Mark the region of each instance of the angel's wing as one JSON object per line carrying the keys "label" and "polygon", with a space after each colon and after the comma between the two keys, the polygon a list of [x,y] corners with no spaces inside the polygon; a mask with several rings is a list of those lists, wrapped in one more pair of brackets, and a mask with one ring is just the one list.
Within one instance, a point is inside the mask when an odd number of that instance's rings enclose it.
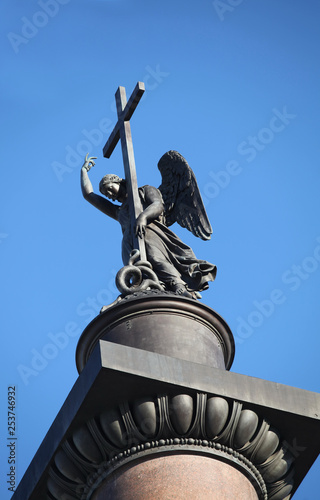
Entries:
{"label": "angel's wing", "polygon": [[208,241],[211,237],[212,229],[206,213],[196,180],[194,173],[182,155],[175,151],[169,151],[162,156],[158,164],[162,177],[162,184],[158,187],[162,195],[165,207],[166,225],[169,226],[175,222],[186,228],[196,236]]}

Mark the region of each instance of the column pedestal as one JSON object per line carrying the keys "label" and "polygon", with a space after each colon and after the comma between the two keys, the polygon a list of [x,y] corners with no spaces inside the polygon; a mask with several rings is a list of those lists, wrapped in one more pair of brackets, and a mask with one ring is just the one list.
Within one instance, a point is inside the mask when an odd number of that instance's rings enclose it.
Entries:
{"label": "column pedestal", "polygon": [[124,298],[119,304],[110,308],[98,316],[89,324],[80,337],[77,348],[76,357],[77,368],[80,373],[94,350],[99,340],[103,340],[193,362],[222,369],[230,369],[234,358],[235,350],[233,335],[229,327],[222,317],[209,307],[193,299],[187,299],[169,292],[161,292],[154,290],[140,292]]}
{"label": "column pedestal", "polygon": [[234,344],[231,331],[223,319],[210,308],[194,300],[167,293],[147,291],[125,299],[109,308],[90,323],[79,340],[76,356],[79,377],[18,487],[12,500],[112,500],[185,500],[189,498],[206,500],[289,500],[316,458],[320,449],[320,396],[310,392],[229,372],[234,354]]}

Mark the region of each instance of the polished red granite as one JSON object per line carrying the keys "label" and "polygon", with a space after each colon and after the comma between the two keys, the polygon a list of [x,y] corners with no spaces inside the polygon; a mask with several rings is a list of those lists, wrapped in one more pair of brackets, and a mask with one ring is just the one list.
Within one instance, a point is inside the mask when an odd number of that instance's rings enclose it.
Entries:
{"label": "polished red granite", "polygon": [[228,464],[205,456],[186,454],[170,454],[172,455],[161,456],[143,461],[134,461],[119,469],[106,479],[92,497],[92,500],[190,500],[257,500],[258,496],[252,484],[240,471]]}

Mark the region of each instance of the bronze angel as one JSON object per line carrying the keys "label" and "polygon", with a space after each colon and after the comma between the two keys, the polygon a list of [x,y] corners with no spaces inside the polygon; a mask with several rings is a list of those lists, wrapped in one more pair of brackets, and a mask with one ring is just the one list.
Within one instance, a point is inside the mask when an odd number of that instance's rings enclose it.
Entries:
{"label": "bronze angel", "polygon": [[[197,259],[191,248],[182,242],[169,228],[175,221],[186,228],[196,236],[204,240],[210,240],[212,229],[205,210],[194,174],[187,162],[182,155],[175,151],[169,151],[163,155],[158,163],[158,167],[162,176],[162,182],[158,189],[148,185],[138,188],[143,210],[136,220],[136,234],[145,240],[147,260],[151,263],[153,270],[166,289],[187,297],[195,297],[194,293],[207,289],[209,281],[214,281],[216,274],[216,266],[206,261]],[[84,198],[101,211],[116,220],[121,224],[123,234],[122,247],[122,255],[123,263],[127,265],[133,248],[132,241],[129,207],[127,202],[126,181],[113,174],[104,176],[99,185],[100,193],[109,198],[122,204],[117,205],[94,193],[88,176],[88,172],[94,164],[93,158],[86,158],[81,171],[81,185]]]}

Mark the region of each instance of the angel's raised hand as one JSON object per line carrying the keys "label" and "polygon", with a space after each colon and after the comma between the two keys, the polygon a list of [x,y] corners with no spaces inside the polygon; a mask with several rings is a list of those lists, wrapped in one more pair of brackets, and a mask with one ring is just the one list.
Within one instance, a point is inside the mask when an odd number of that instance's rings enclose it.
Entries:
{"label": "angel's raised hand", "polygon": [[89,152],[88,154],[87,152],[84,163],[82,167],[83,168],[88,172],[95,164],[94,159],[97,159],[97,157],[88,157]]}

